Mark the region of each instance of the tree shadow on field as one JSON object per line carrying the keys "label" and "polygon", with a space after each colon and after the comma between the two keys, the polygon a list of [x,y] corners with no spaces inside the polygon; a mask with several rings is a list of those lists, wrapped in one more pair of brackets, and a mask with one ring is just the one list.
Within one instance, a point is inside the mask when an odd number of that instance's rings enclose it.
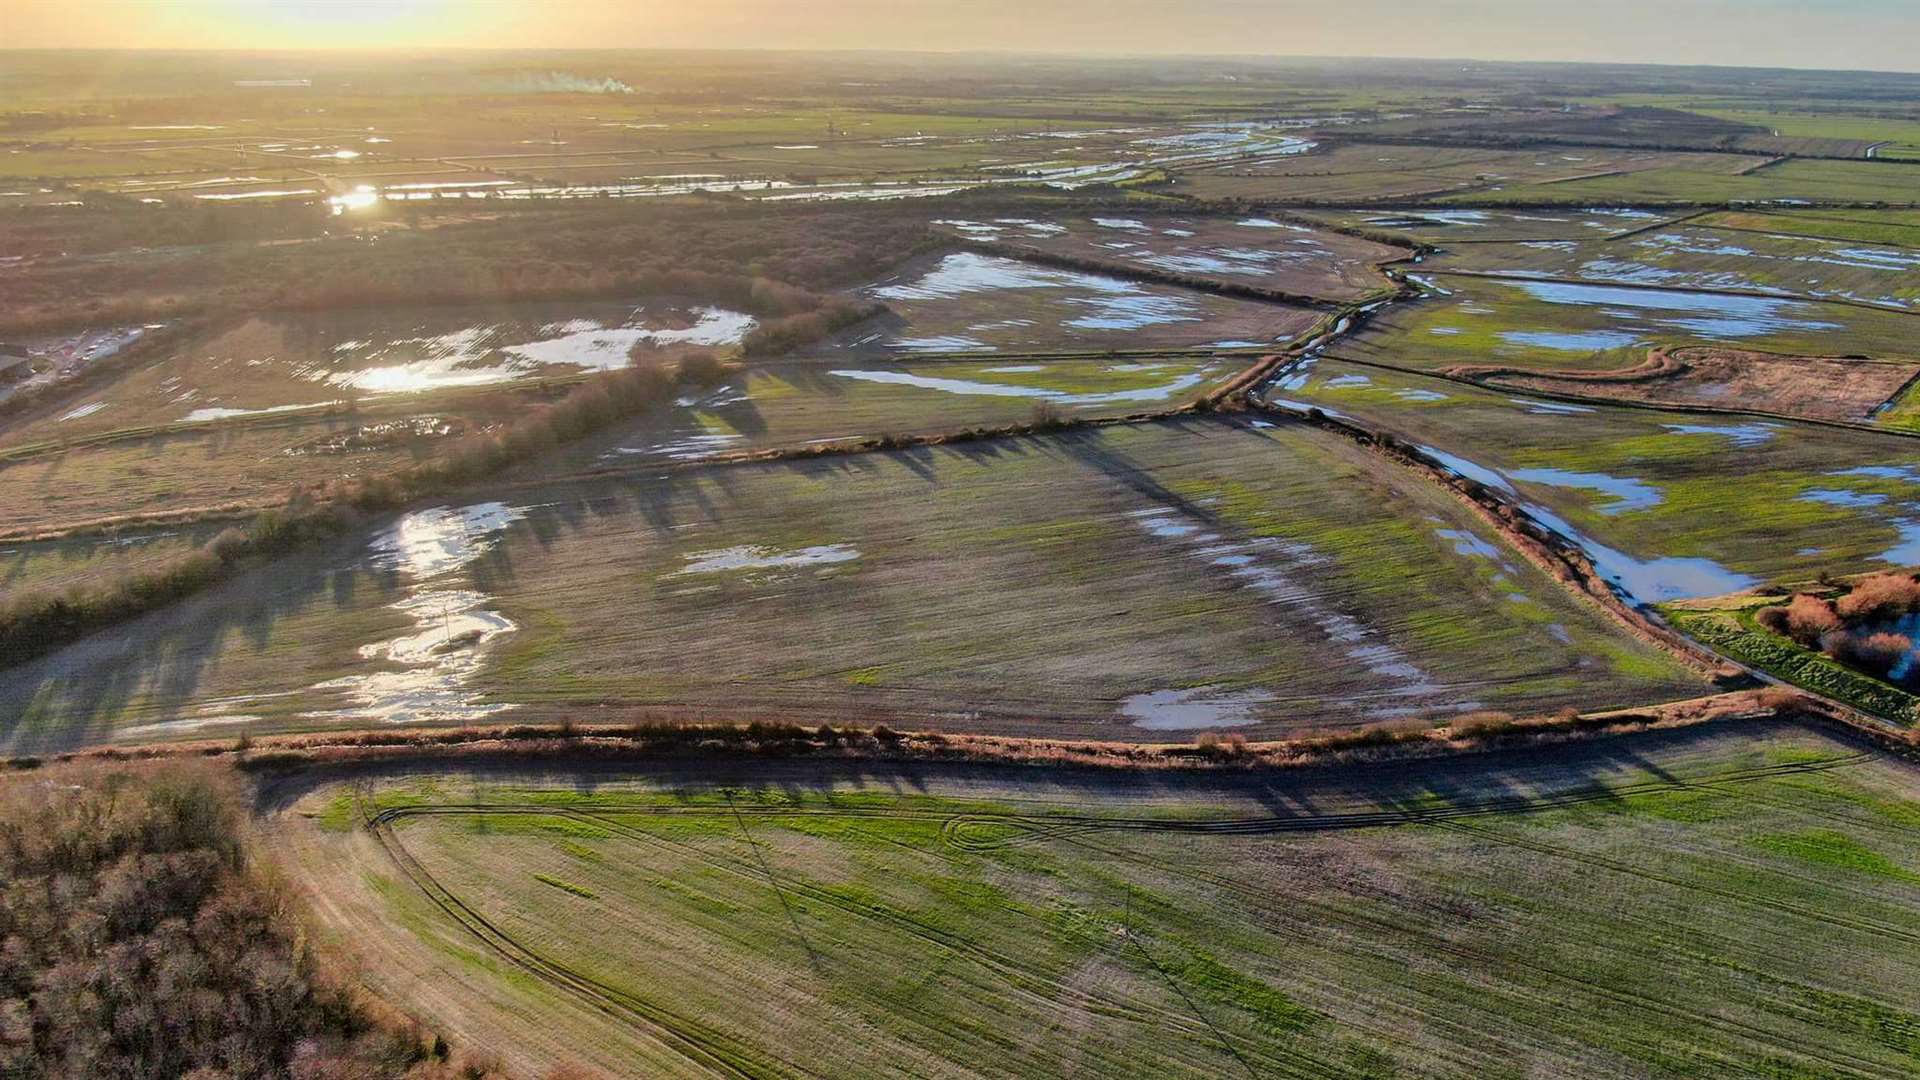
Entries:
{"label": "tree shadow on field", "polygon": [[1141,817],[1162,815],[1174,807],[1184,819],[1238,822],[1242,835],[1270,830],[1277,841],[1289,832],[1392,825],[1391,819],[1342,820],[1343,816],[1403,811],[1408,825],[1441,810],[1485,811],[1488,817],[1551,807],[1570,797],[1621,798],[1606,793],[1622,785],[1706,779],[1740,765],[1716,754],[1749,748],[1759,739],[1786,736],[1819,743],[1837,753],[1855,749],[1833,735],[1792,721],[1715,721],[1684,728],[1604,736],[1572,743],[1482,752],[1410,762],[1336,763],[1275,769],[1101,768],[1065,765],[961,763],[729,756],[694,758],[603,750],[452,758],[431,749],[379,761],[320,763],[263,780],[255,795],[261,813],[283,812],[305,795],[330,785],[432,776],[444,792],[464,783],[567,790],[586,795],[638,789],[701,795],[725,789],[777,791],[798,799],[817,799],[851,790],[984,801],[1017,800],[1020,813]]}
{"label": "tree shadow on field", "polygon": [[[231,696],[244,698],[309,687],[313,643],[280,640],[284,621],[324,606],[352,612],[390,603],[403,591],[398,575],[365,567],[359,559],[366,533],[321,552],[276,560],[168,607],[105,629],[28,663],[0,673],[0,749],[14,756],[53,753],[108,741],[130,706],[139,706],[135,719],[145,724],[187,720],[210,703],[202,685],[213,670],[263,657],[270,670],[287,672],[291,685],[235,684]],[[208,734],[239,728],[214,726]],[[195,734],[190,726],[176,733]]]}

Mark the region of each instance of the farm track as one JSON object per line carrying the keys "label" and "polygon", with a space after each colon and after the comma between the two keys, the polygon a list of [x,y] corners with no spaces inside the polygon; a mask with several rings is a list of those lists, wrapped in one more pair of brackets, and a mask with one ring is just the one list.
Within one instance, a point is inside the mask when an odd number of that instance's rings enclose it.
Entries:
{"label": "farm track", "polygon": [[[1501,798],[1442,807],[1288,816],[1188,819],[1061,814],[954,814],[935,810],[745,805],[729,797],[724,807],[634,806],[590,810],[525,802],[457,803],[391,808],[371,816],[366,825],[402,874],[456,923],[504,959],[546,983],[646,1032],[716,1076],[805,1075],[795,1065],[768,1057],[711,1028],[570,968],[518,940],[441,883],[409,852],[394,826],[405,819],[509,814],[566,819],[702,863],[741,879],[802,900],[880,923],[974,963],[1028,1003],[1043,1010],[1071,1007],[1125,1022],[1175,1028],[1193,1038],[1217,1042],[1252,1075],[1325,1076],[1324,1064],[1285,1047],[1241,1048],[1222,1032],[1127,925],[1122,934],[1187,1007],[1182,1013],[1120,995],[1091,991],[899,911],[863,902],[801,881],[778,879],[746,829],[746,821],[799,817],[940,822],[943,844],[957,852],[983,852],[1007,845],[1055,841],[1136,863],[1236,895],[1302,943],[1323,943],[1326,926],[1344,929],[1357,941],[1413,939],[1419,947],[1493,967],[1505,963],[1625,1006],[1652,1011],[1739,1038],[1756,1039],[1861,1075],[1896,1076],[1869,1060],[1795,1044],[1755,1025],[1701,1013],[1536,963],[1507,961],[1434,934],[1333,905],[1292,898],[1283,904],[1261,890],[1219,875],[1094,842],[1100,833],[1241,837],[1428,824],[1523,847],[1529,845],[1472,825],[1474,819],[1551,810],[1663,792],[1698,790],[1740,796],[1746,783],[1851,767],[1877,758],[1865,751],[1812,762],[1796,762],[1535,797]],[[629,820],[650,817],[733,817],[755,853],[753,859],[726,856],[637,828]],[[1795,905],[1764,901],[1709,887],[1697,887],[1713,896],[1753,903],[1860,932],[1920,940],[1920,935],[1869,920],[1835,918]],[[1579,858],[1603,869],[1633,871],[1605,859],[1535,843],[1541,854]],[[1645,874],[1662,885],[1696,888],[1695,883]]]}

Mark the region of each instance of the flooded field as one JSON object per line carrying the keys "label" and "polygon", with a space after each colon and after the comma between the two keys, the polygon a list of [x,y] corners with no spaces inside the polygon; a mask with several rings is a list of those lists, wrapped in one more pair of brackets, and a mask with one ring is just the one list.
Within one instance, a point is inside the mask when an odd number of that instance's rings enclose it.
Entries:
{"label": "flooded field", "polygon": [[1608,242],[1541,241],[1477,246],[1437,261],[1436,268],[1458,267],[1497,273],[1521,273],[1597,282],[1656,286],[1678,289],[1722,289],[1826,300],[1842,300],[1920,312],[1920,250],[1847,241],[1682,226]]}
{"label": "flooded field", "polygon": [[956,252],[916,265],[865,290],[865,295],[888,304],[894,316],[850,330],[814,353],[830,350],[887,354],[1148,349],[1176,347],[1262,348],[1279,346],[1307,331],[1322,314],[1310,308],[1217,297],[1172,287],[1047,266],[975,252]]}
{"label": "flooded field", "polygon": [[755,323],[753,316],[709,304],[649,299],[629,301],[578,301],[436,307],[352,308],[321,312],[264,314],[242,319],[171,349],[168,354],[127,374],[79,405],[9,428],[8,441],[74,437],[94,432],[182,421],[190,422],[343,406],[348,402],[486,386],[552,374],[571,374],[626,366],[631,356],[668,358],[689,350],[715,350],[738,344]]}
{"label": "flooded field", "polygon": [[1444,246],[1519,241],[1579,241],[1602,239],[1643,228],[1678,215],[1673,212],[1598,206],[1564,210],[1519,210],[1430,208],[1408,209],[1365,209],[1305,212],[1303,216],[1347,227],[1375,230]]}
{"label": "flooded field", "polygon": [[1302,296],[1350,301],[1394,287],[1374,265],[1406,257],[1407,250],[1265,217],[1114,216],[966,220],[946,218],[936,223],[963,237],[1232,284],[1254,285]]}
{"label": "flooded field", "polygon": [[1395,434],[1467,476],[1516,498],[1537,520],[1580,544],[1622,591],[1643,602],[1715,595],[1770,581],[1807,580],[1824,571],[1851,573],[1920,561],[1920,441],[1778,421],[1564,403],[1326,359],[1285,379],[1272,393],[1296,409],[1314,405]]}
{"label": "flooded field", "polygon": [[1617,351],[1653,345],[1723,345],[1787,355],[1824,356],[1859,354],[1888,360],[1915,355],[1913,334],[1920,322],[1914,315],[1785,297],[1739,295],[1582,282],[1507,280],[1451,274],[1422,273],[1429,294],[1418,302],[1388,307],[1353,338],[1338,343],[1337,354],[1427,369],[1496,364],[1545,369],[1615,369],[1641,360]]}
{"label": "flooded field", "polygon": [[1627,705],[1695,692],[1698,684],[1511,556],[1452,498],[1327,435],[1198,420],[958,448],[696,472],[419,511],[385,527],[354,549],[280,568],[9,673],[0,690],[16,750],[59,739],[148,738],[248,729],[459,720],[517,701],[533,710],[579,700],[662,708],[724,696],[738,715],[937,715],[955,727],[1148,738],[1196,721],[1260,733],[1488,708],[1547,709],[1598,698]]}
{"label": "flooded field", "polygon": [[595,447],[601,464],[696,460],[735,450],[796,446],[891,434],[922,434],[1029,422],[1039,404],[1073,416],[1120,415],[1171,408],[1202,395],[1240,372],[1256,358],[1146,357],[1123,360],[935,361],[896,364],[797,362],[753,367],[712,392],[680,400],[667,417],[651,416],[611,438],[611,447]]}

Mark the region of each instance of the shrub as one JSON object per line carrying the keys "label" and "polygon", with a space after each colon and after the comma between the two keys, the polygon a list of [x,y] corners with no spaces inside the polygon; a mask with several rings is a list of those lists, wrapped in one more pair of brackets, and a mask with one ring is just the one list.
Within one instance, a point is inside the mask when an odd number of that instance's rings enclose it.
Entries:
{"label": "shrub", "polygon": [[1796,594],[1785,608],[1785,625],[1789,636],[1804,646],[1814,647],[1825,634],[1842,628],[1842,622],[1831,603],[1823,599],[1805,594]]}
{"label": "shrub", "polygon": [[27,1077],[104,1076],[262,1076],[399,1078],[422,1058],[422,1040],[410,1031],[377,1029],[346,992],[322,980],[291,919],[289,897],[247,869],[242,842],[243,814],[230,773],[173,761],[161,772],[116,767],[68,771],[60,784],[15,784],[0,795],[0,876],[10,886],[0,898],[0,927],[7,943],[0,964],[0,1016],[7,1019],[0,1045],[0,1075]]}
{"label": "shrub", "polygon": [[1821,638],[1821,649],[1835,659],[1857,669],[1884,679],[1894,667],[1912,653],[1913,641],[1904,635],[1885,632],[1860,634],[1845,630],[1834,630]]}
{"label": "shrub", "polygon": [[1886,621],[1920,609],[1920,582],[1907,575],[1895,573],[1882,573],[1869,576],[1858,581],[1848,593],[1837,600],[1832,607],[1847,623]]}

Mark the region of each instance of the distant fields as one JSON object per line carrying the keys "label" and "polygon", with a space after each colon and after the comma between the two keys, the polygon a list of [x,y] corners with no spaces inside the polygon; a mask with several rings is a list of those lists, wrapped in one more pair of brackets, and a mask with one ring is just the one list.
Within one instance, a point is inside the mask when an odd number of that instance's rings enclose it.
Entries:
{"label": "distant fields", "polygon": [[[1793,728],[1722,729],[1451,763],[1210,778],[779,764],[596,771],[590,760],[562,785],[549,774],[436,770],[394,780],[293,786],[271,826],[276,856],[319,907],[321,935],[384,958],[367,978],[464,1044],[491,1047],[530,1071],[567,1058],[660,1075],[702,1074],[718,1059],[735,1075],[867,1074],[1067,1076],[1092,1068],[1123,1076],[1902,1076],[1911,1070],[1920,999],[1912,955],[1919,873],[1903,840],[1920,810],[1906,770]],[[423,810],[372,833],[352,826],[380,809]]]}

